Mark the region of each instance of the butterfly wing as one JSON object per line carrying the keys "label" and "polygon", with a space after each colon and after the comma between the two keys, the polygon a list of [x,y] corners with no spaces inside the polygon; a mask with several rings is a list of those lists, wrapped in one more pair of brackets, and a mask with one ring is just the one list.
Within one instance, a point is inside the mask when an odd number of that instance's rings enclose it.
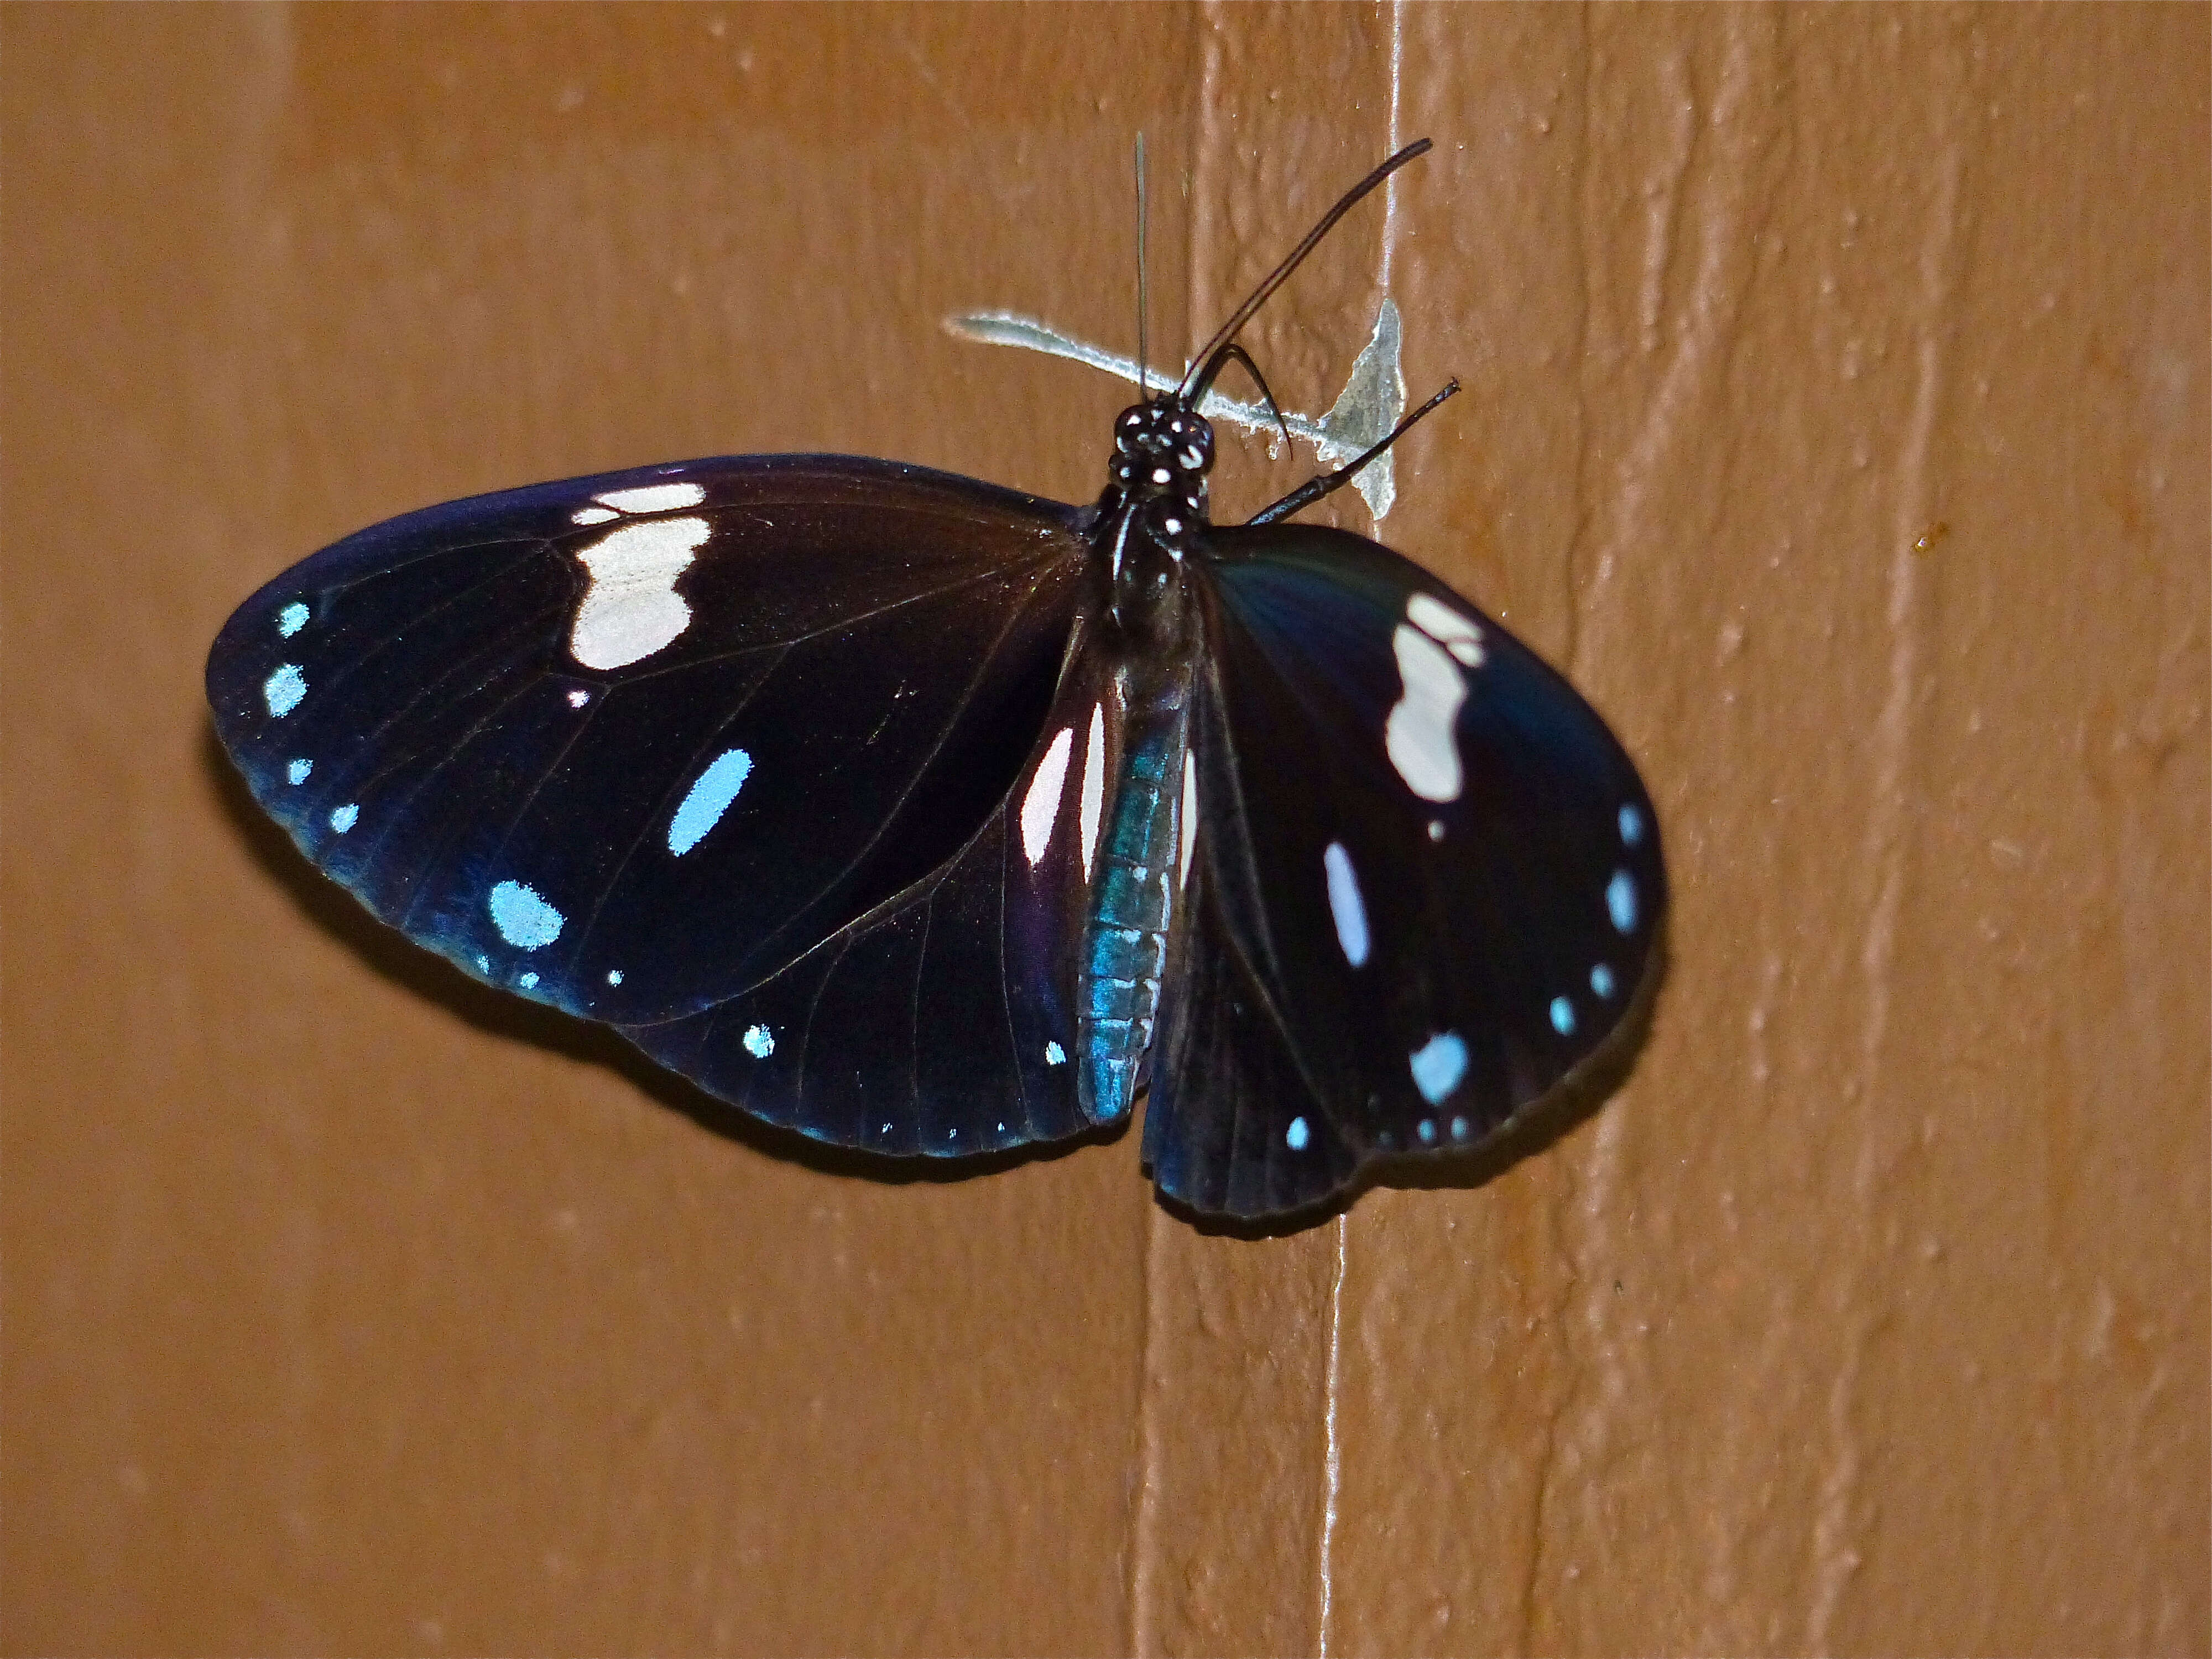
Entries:
{"label": "butterfly wing", "polygon": [[1320,526],[1218,528],[1198,568],[1208,650],[1191,732],[1200,826],[1147,1107],[1146,1158],[1164,1193],[1196,1210],[1251,1217],[1297,1208],[1338,1193],[1373,1158],[1475,1146],[1590,1056],[1621,1021],[1649,968],[1667,894],[1655,812],[1632,763],[1595,712],[1534,653],[1412,563],[1367,539]]}
{"label": "butterfly wing", "polygon": [[[310,857],[381,919],[483,981],[613,1025],[716,1092],[833,1140],[863,1139],[753,1086],[753,1071],[834,1054],[875,1109],[912,1132],[864,1138],[910,1150],[927,1145],[926,1099],[998,1125],[1002,1145],[1080,1128],[1065,1075],[1042,1059],[1074,1029],[1021,987],[1068,943],[1049,858],[1006,868],[1005,800],[1041,761],[1037,742],[1090,599],[1076,509],[928,471],[843,457],[727,458],[575,479],[450,503],[376,526],[307,559],[240,607],[211,649],[206,682],[218,733],[258,799]],[[966,1036],[959,1089],[933,1075],[911,1036],[933,1019]],[[907,1011],[903,1046],[851,1013],[826,1028],[818,1013],[853,1002]],[[784,1040],[809,1018],[775,994],[813,975],[814,1042]],[[940,969],[969,989],[950,1007]]]}

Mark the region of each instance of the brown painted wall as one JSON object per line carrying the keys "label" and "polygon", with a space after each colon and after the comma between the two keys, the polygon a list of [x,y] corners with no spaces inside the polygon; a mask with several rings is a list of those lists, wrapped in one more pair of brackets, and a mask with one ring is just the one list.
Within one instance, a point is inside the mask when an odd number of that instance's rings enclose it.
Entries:
{"label": "brown painted wall", "polygon": [[[4,465],[4,1115],[0,1130],[0,1637],[8,1652],[2208,1652],[2209,1033],[2210,40],[2206,9],[0,9],[0,465]],[[1131,305],[1127,149],[1141,126],[1153,152],[1158,356],[1191,339],[1393,137],[1435,137],[1394,206],[1353,219],[1249,337],[1287,402],[1331,401],[1390,272],[1417,392],[1456,372],[1468,389],[1408,446],[1388,533],[1571,670],[1638,755],[1666,819],[1678,896],[1672,973],[1631,1081],[1557,1145],[1477,1188],[1372,1193],[1338,1221],[1259,1243],[1200,1234],[1154,1206],[1131,1138],[967,1182],[865,1182],[701,1129],[618,1044],[469,991],[362,919],[247,814],[209,741],[198,678],[214,629],[260,580],[344,531],[434,499],[592,469],[732,450],[828,447],[903,457],[1069,498],[1095,491],[1120,387],[1084,368],[949,338],[946,313],[1008,306],[1126,350]],[[1224,464],[1224,514],[1261,502],[1310,464],[1237,444]]]}

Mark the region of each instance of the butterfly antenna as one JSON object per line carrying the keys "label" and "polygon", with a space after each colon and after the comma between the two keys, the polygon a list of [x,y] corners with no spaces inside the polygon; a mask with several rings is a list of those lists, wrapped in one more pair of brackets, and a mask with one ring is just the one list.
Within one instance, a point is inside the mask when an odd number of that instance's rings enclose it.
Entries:
{"label": "butterfly antenna", "polygon": [[1397,151],[1339,199],[1291,253],[1243,302],[1206,344],[1178,387],[1177,400],[1188,407],[1193,400],[1193,386],[1209,385],[1220,368],[1217,359],[1256,310],[1298,266],[1316,246],[1346,212],[1401,167],[1428,151],[1433,146],[1425,137]]}
{"label": "butterfly antenna", "polygon": [[1134,156],[1136,207],[1137,355],[1140,401],[1149,401],[1146,290],[1147,200],[1144,136],[1140,130],[1136,136]]}
{"label": "butterfly antenna", "polygon": [[1253,526],[1281,520],[1342,487],[1401,438],[1412,426],[1462,389],[1455,378],[1398,423],[1389,434],[1342,467],[1313,479],[1253,516],[1247,523]]}

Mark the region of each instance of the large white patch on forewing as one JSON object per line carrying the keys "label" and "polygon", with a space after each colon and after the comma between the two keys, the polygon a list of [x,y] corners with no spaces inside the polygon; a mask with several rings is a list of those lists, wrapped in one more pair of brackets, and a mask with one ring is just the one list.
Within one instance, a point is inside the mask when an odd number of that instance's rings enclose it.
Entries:
{"label": "large white patch on forewing", "polygon": [[570,636],[571,655],[582,666],[603,671],[624,667],[662,649],[681,635],[691,618],[690,609],[672,586],[711,532],[709,522],[702,518],[685,517],[624,524],[575,555],[592,579],[576,613]]}
{"label": "large white patch on forewing", "polygon": [[1393,647],[1403,687],[1401,700],[1393,706],[1386,720],[1386,754],[1410,790],[1420,799],[1447,803],[1458,798],[1462,786],[1462,769],[1455,733],[1455,720],[1468,693],[1466,679],[1447,648],[1417,627],[1401,623],[1393,632]]}

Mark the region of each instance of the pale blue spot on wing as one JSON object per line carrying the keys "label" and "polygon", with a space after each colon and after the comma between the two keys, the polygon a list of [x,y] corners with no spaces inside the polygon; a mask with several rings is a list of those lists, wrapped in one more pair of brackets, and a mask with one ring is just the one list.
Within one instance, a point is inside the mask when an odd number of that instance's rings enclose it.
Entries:
{"label": "pale blue spot on wing", "polygon": [[1638,808],[1633,805],[1624,805],[1620,810],[1618,817],[1619,831],[1624,845],[1633,847],[1638,845],[1642,840],[1644,830],[1643,817]]}
{"label": "pale blue spot on wing", "polygon": [[1576,1017],[1571,1002],[1566,997],[1559,996],[1553,999],[1549,1006],[1549,1019],[1555,1030],[1563,1036],[1572,1035],[1576,1028]]}
{"label": "pale blue spot on wing", "polygon": [[1357,874],[1348,853],[1340,842],[1332,842],[1324,849],[1323,858],[1327,894],[1341,948],[1350,966],[1356,969],[1363,966],[1370,955],[1370,934]]}
{"label": "pale blue spot on wing", "polygon": [[1627,935],[1637,925],[1638,908],[1637,890],[1633,878],[1625,869],[1613,873],[1607,889],[1606,901],[1610,920],[1618,932]]}
{"label": "pale blue spot on wing", "polygon": [[526,972],[520,975],[518,983],[526,990],[534,988],[539,981],[539,975],[534,972]]}
{"label": "pale blue spot on wing", "polygon": [[1417,1125],[1417,1136],[1424,1146],[1433,1145],[1437,1139],[1437,1127],[1432,1120],[1424,1119]]}
{"label": "pale blue spot on wing", "polygon": [[328,821],[332,830],[340,835],[349,832],[357,823],[359,817],[358,804],[348,803],[335,809],[331,812]]}
{"label": "pale blue spot on wing", "polygon": [[306,758],[294,758],[288,763],[287,775],[289,782],[295,787],[303,784],[308,779],[313,769],[313,762]]}
{"label": "pale blue spot on wing", "polygon": [[526,951],[538,950],[557,938],[565,922],[564,915],[527,885],[507,879],[495,885],[489,895],[489,909],[495,927],[507,943]]}
{"label": "pale blue spot on wing", "polygon": [[1292,1152],[1304,1151],[1309,1144],[1310,1137],[1306,1120],[1302,1116],[1293,1118],[1287,1128],[1285,1138],[1287,1146]]}
{"label": "pale blue spot on wing", "polygon": [[1048,1041],[1046,1046],[1045,1055],[1047,1065],[1056,1066],[1066,1063],[1066,1055],[1061,1045],[1055,1041]]}
{"label": "pale blue spot on wing", "polygon": [[[1467,1072],[1468,1054],[1464,1042],[1455,1033],[1447,1032],[1438,1035],[1409,1057],[1412,1075],[1420,1094],[1431,1104],[1440,1103],[1457,1087]],[[1427,1126],[1430,1137],[1434,1133],[1432,1125]]]}
{"label": "pale blue spot on wing", "polygon": [[737,795],[752,769],[752,761],[747,750],[734,748],[721,754],[708,766],[690,788],[673,816],[666,836],[670,851],[679,856],[690,851],[717,823]]}
{"label": "pale blue spot on wing", "polygon": [[284,606],[277,615],[277,629],[281,637],[289,638],[298,633],[308,622],[310,615],[308,607],[303,603],[293,602]]}
{"label": "pale blue spot on wing", "polygon": [[765,1024],[754,1024],[743,1034],[742,1042],[746,1051],[756,1059],[765,1059],[772,1054],[775,1047],[773,1034]]}
{"label": "pale blue spot on wing", "polygon": [[623,982],[624,975],[622,969],[611,969],[606,976],[606,982],[611,986],[618,986]]}
{"label": "pale blue spot on wing", "polygon": [[1450,1131],[1452,1139],[1464,1141],[1469,1136],[1471,1126],[1468,1119],[1463,1115],[1456,1115],[1451,1120]]}
{"label": "pale blue spot on wing", "polygon": [[1599,963],[1592,968],[1589,978],[1593,992],[1600,998],[1608,1000],[1613,995],[1615,986],[1614,975],[1607,964]]}
{"label": "pale blue spot on wing", "polygon": [[270,716],[280,718],[292,712],[304,698],[307,686],[301,667],[294,664],[284,664],[276,668],[264,682],[263,691],[265,705]]}

